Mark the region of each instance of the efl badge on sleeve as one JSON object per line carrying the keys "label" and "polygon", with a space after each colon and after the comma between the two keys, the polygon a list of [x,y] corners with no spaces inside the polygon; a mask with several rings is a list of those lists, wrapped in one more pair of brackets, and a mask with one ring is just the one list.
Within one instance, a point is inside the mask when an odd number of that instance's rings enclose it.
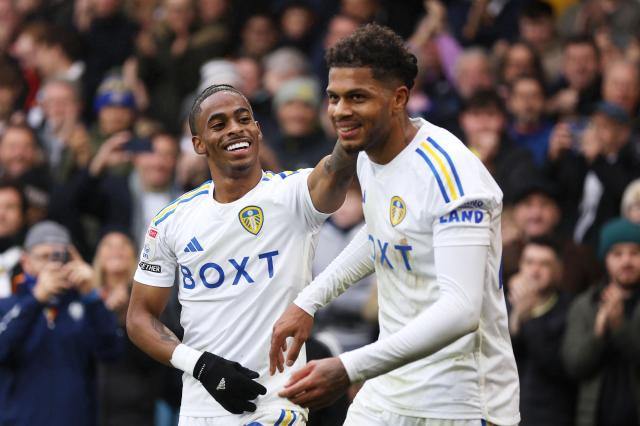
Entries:
{"label": "efl badge on sleeve", "polygon": [[264,219],[263,216],[263,212],[261,208],[256,206],[247,206],[240,211],[239,215],[239,219],[241,224],[245,230],[256,236],[260,231],[262,227]]}
{"label": "efl badge on sleeve", "polygon": [[395,196],[391,198],[390,209],[390,220],[392,225],[395,226],[402,222],[405,217],[406,213],[406,204],[399,196]]}

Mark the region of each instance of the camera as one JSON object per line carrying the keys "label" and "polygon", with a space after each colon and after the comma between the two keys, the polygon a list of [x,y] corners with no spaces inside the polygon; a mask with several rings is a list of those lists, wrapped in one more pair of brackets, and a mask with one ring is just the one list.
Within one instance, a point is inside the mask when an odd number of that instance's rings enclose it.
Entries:
{"label": "camera", "polygon": [[70,259],[70,255],[68,250],[63,250],[65,251],[56,251],[50,254],[49,259],[49,261],[54,262],[59,262],[63,264],[69,263]]}

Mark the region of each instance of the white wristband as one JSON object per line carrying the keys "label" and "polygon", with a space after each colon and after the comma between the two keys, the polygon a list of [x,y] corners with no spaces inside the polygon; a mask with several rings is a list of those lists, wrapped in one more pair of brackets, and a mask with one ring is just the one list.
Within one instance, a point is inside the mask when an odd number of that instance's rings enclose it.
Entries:
{"label": "white wristband", "polygon": [[198,360],[203,353],[184,344],[180,344],[175,348],[170,361],[171,365],[180,370],[192,376],[196,364]]}

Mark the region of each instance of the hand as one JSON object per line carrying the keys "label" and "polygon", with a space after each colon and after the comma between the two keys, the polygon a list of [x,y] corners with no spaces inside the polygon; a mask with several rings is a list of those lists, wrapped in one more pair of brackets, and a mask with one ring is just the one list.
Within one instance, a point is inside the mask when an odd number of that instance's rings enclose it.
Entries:
{"label": "hand", "polygon": [[590,164],[601,154],[602,150],[602,145],[598,139],[594,125],[589,125],[583,133],[582,141],[581,146],[581,152],[588,164]]}
{"label": "hand", "polygon": [[550,137],[548,156],[551,161],[557,160],[561,153],[571,148],[573,141],[569,124],[565,122],[561,122],[554,127]]}
{"label": "hand", "polygon": [[470,136],[470,144],[483,164],[491,163],[497,154],[500,144],[500,135],[492,131],[484,131]]}
{"label": "hand", "polygon": [[567,88],[560,91],[552,98],[549,101],[549,107],[550,112],[566,115],[574,113],[578,104],[579,98],[579,94],[577,90],[571,88]]}
{"label": "hand", "polygon": [[41,303],[46,303],[51,297],[59,294],[68,289],[69,285],[64,276],[60,263],[48,262],[43,268],[39,275],[38,275],[36,284],[33,290],[34,297]]}
{"label": "hand", "polygon": [[95,288],[94,271],[92,267],[84,261],[78,251],[73,246],[69,246],[68,249],[70,257],[70,261],[64,265],[63,264],[62,270],[68,283],[82,294],[87,294]]}
{"label": "hand", "polygon": [[304,367],[293,374],[283,390],[279,394],[280,397],[287,398],[295,404],[312,409],[316,409],[328,406],[340,397],[347,389],[350,385],[350,381],[341,360],[337,357],[333,357],[309,362]]}
{"label": "hand", "polygon": [[618,330],[622,325],[624,321],[624,302],[627,295],[624,290],[617,285],[613,284],[609,284],[602,293],[601,298],[602,303],[606,305],[607,307],[606,325],[609,330],[614,331]]}
{"label": "hand", "polygon": [[127,162],[131,160],[131,153],[121,150],[122,146],[131,139],[132,135],[128,132],[119,132],[109,138],[102,144],[89,166],[89,171],[92,176],[98,176],[108,167],[118,165]]}
{"label": "hand", "polygon": [[311,330],[313,326],[313,317],[295,304],[291,304],[276,322],[273,327],[270,352],[270,374],[273,375],[277,367],[279,372],[284,372],[284,354],[287,350],[286,338],[293,336],[294,340],[290,350],[287,355],[287,365],[291,367],[297,358],[301,347],[311,334]]}
{"label": "hand", "polygon": [[513,335],[517,335],[520,329],[521,323],[525,321],[530,316],[533,309],[539,302],[538,292],[539,290],[539,285],[533,281],[529,280],[520,273],[512,277],[509,283],[509,301],[512,305],[512,309],[509,321],[510,330]]}
{"label": "hand", "polygon": [[204,352],[195,365],[193,373],[193,377],[199,380],[213,398],[228,411],[234,414],[241,414],[245,411],[255,412],[257,406],[250,401],[256,399],[259,394],[266,395],[266,388],[254,380],[258,378],[259,374],[242,366],[238,363],[230,361],[208,352]]}

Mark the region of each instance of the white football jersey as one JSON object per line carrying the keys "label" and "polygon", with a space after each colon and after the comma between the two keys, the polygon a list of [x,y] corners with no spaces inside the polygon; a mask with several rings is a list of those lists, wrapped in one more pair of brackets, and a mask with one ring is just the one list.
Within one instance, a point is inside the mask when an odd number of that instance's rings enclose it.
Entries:
{"label": "white football jersey", "polygon": [[[519,420],[519,382],[509,334],[505,301],[500,275],[502,245],[500,224],[503,193],[478,158],[450,133],[421,119],[412,121],[420,129],[412,142],[387,165],[374,164],[364,152],[359,155],[358,175],[362,189],[363,205],[378,285],[380,339],[399,330],[438,299],[439,291],[434,263],[434,246],[479,245],[490,246],[485,275],[481,277],[483,288],[481,315],[478,329],[435,353],[366,382],[363,391],[376,405],[404,415],[429,418],[483,419],[498,424],[516,424]],[[460,268],[464,268],[466,259],[459,259]],[[447,228],[446,236],[438,234]]]}
{"label": "white football jersey", "polygon": [[[272,326],[299,292],[311,279],[311,269],[318,231],[327,216],[314,208],[307,185],[310,168],[294,172],[264,173],[260,183],[240,199],[230,203],[219,203],[213,199],[214,184],[209,182],[185,194],[157,214],[148,229],[135,280],[146,285],[166,287],[174,285],[175,271],[178,270],[179,299],[182,306],[181,323],[184,328],[183,343],[198,350],[206,350],[260,373],[258,381],[266,387],[268,392],[256,400],[259,409],[268,407],[304,411],[301,407],[277,396],[292,372],[302,367],[306,361],[304,349],[295,364],[283,373],[270,376],[268,371],[270,342]],[[191,375],[184,373],[181,416],[214,417],[228,414]]]}

